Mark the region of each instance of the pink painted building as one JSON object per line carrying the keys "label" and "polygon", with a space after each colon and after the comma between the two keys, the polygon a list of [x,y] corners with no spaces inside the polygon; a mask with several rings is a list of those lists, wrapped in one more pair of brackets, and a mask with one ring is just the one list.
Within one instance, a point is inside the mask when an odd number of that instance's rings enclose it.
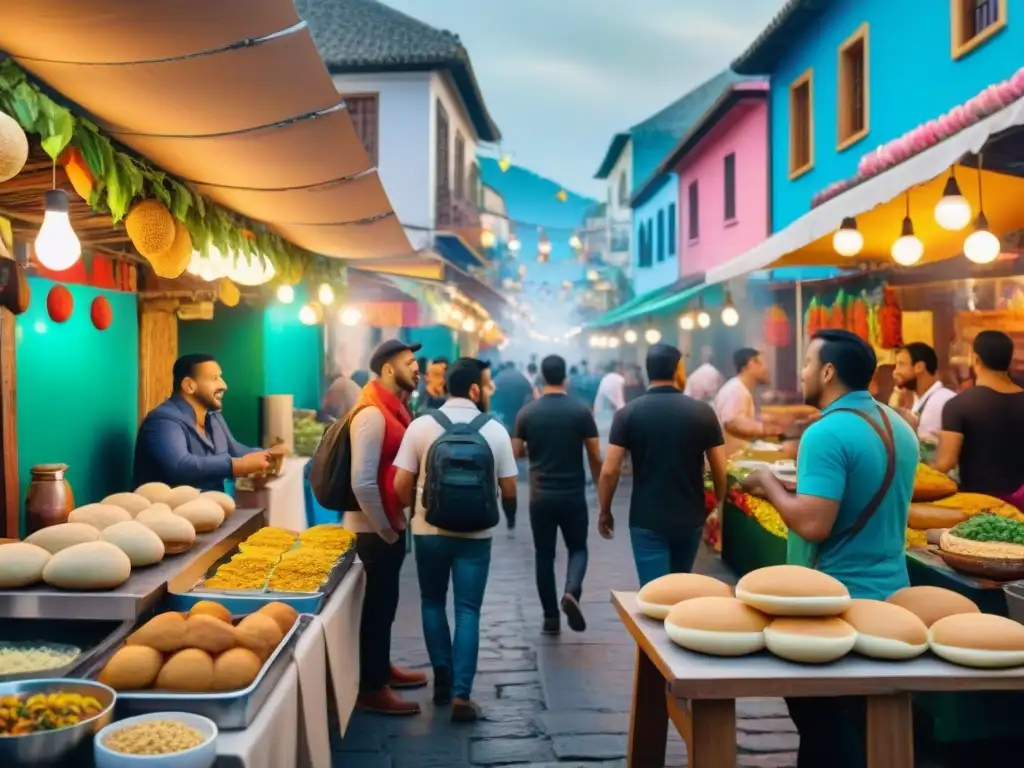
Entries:
{"label": "pink painted building", "polygon": [[699,274],[728,261],[760,243],[770,234],[768,122],[768,86],[767,82],[752,80],[732,85],[692,128],[663,163],[663,168],[678,175],[678,232],[679,276]]}

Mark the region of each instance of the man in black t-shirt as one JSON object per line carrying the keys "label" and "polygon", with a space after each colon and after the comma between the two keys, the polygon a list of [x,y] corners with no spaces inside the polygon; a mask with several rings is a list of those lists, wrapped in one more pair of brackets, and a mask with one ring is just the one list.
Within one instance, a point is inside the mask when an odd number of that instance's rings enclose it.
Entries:
{"label": "man in black t-shirt", "polygon": [[646,366],[651,385],[646,393],[615,413],[610,433],[609,445],[599,480],[600,513],[597,525],[603,538],[613,538],[614,524],[611,508],[625,454],[631,454],[633,466],[633,484],[629,517],[630,539],[641,586],[665,574],[691,571],[701,541],[705,518],[703,470],[706,456],[709,463],[719,504],[724,500],[727,463],[721,426],[711,406],[683,394],[685,369],[680,350],[667,344],[655,344],[648,351]]}
{"label": "man in black t-shirt", "polygon": [[568,552],[568,562],[564,593],[560,604],[571,629],[582,632],[586,626],[579,603],[587,564],[588,511],[585,492],[584,450],[595,482],[601,470],[598,430],[590,409],[566,393],[566,364],[563,358],[554,355],[544,358],[541,364],[542,396],[522,409],[516,421],[513,442],[517,458],[528,452],[530,467],[530,516],[535,548],[535,572],[537,587],[544,614],[543,633],[558,634],[560,627],[554,567],[557,536],[560,529]]}

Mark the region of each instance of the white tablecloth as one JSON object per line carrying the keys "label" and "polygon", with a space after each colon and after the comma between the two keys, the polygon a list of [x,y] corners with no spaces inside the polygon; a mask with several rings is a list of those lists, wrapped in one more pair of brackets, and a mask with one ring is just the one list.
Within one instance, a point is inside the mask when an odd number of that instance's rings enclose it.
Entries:
{"label": "white tablecloth", "polygon": [[236,491],[236,496],[240,506],[265,509],[267,524],[295,531],[301,531],[307,528],[305,501],[304,468],[310,459],[303,457],[288,457],[284,461],[280,475],[267,482],[266,486],[258,491]]}
{"label": "white tablecloth", "polygon": [[296,666],[291,664],[250,727],[243,731],[224,731],[219,734],[217,742],[218,765],[240,765],[246,768],[293,768],[297,767],[298,739],[297,716],[299,709],[299,687]]}
{"label": "white tablecloth", "polygon": [[349,573],[325,605],[317,619],[325,641],[330,683],[338,716],[338,726],[340,733],[344,735],[358,696],[359,682],[359,635],[361,620],[361,612],[365,591],[365,573],[361,562],[357,560]]}

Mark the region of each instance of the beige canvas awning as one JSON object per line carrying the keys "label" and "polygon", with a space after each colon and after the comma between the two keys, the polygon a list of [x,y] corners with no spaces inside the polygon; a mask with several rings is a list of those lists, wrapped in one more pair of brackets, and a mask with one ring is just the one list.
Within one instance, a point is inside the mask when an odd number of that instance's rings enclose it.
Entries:
{"label": "beige canvas awning", "polygon": [[0,48],[28,72],[82,108],[106,133],[170,173],[192,183],[204,196],[262,223],[299,246],[313,252],[346,259],[394,258],[411,255],[412,249],[306,27],[289,0],[35,0],[0,0]]}

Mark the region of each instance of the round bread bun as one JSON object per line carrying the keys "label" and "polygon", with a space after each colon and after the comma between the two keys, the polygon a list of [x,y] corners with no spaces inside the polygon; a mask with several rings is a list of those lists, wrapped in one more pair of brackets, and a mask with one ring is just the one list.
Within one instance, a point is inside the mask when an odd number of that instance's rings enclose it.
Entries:
{"label": "round bread bun", "polygon": [[88,591],[114,589],[127,581],[131,574],[131,563],[129,558],[119,547],[104,541],[96,541],[79,544],[62,550],[50,558],[43,571],[43,579],[48,585],[62,589]]}
{"label": "round bread bun", "polygon": [[69,547],[79,544],[99,540],[100,532],[93,526],[83,523],[64,523],[40,529],[26,538],[25,543],[33,544],[47,550],[51,555]]}
{"label": "round bread bun", "polygon": [[998,560],[1015,560],[1024,559],[1024,545],[997,541],[977,541],[959,537],[948,531],[944,531],[940,538],[940,549],[955,554]]}
{"label": "round bread bun", "polygon": [[149,508],[140,512],[135,518],[135,522],[148,526],[157,519],[163,516],[172,514],[168,507],[162,504],[155,504]]}
{"label": "round bread bun", "polygon": [[173,510],[182,505],[199,497],[200,491],[194,487],[188,486],[176,486],[170,490],[166,497],[158,500],[168,505]]}
{"label": "round bread bun", "polygon": [[215,659],[214,668],[213,690],[220,691],[240,690],[246,688],[255,680],[262,666],[260,658],[253,652],[246,648],[234,648],[223,653]]}
{"label": "round bread bun", "polygon": [[210,615],[197,614],[188,616],[186,620],[187,632],[185,641],[186,647],[197,648],[213,655],[219,654],[236,646],[234,627],[230,624]]}
{"label": "round bread bun", "polygon": [[199,649],[187,648],[176,653],[167,660],[159,671],[154,688],[163,690],[189,692],[202,692],[211,690],[213,686],[214,670],[214,659],[207,653]]}
{"label": "round bread bun", "polygon": [[287,634],[292,628],[298,618],[298,612],[291,606],[282,602],[274,601],[263,606],[256,612],[266,614],[273,619],[277,623],[283,634]]}
{"label": "round bread bun", "polygon": [[83,523],[92,526],[100,531],[109,526],[119,522],[128,521],[133,519],[131,514],[119,506],[106,504],[88,504],[77,508],[68,515],[68,523]]}
{"label": "round bread bun", "polygon": [[715,656],[739,656],[758,652],[765,647],[764,630],[771,620],[762,613],[733,597],[720,597],[711,596],[691,598],[678,603],[669,610],[665,620],[666,633],[672,641],[686,649]]}
{"label": "round bread bun", "polygon": [[26,542],[17,542],[0,545],[0,589],[14,589],[32,585],[40,582],[44,570],[51,557],[50,553],[42,547]]}
{"label": "round bread bun", "polygon": [[133,493],[144,497],[152,503],[165,503],[172,490],[170,486],[161,482],[151,482],[139,486]]}
{"label": "round bread bun", "polygon": [[736,584],[736,597],[751,606],[772,616],[801,617],[819,617],[838,616],[849,606],[850,598],[847,588],[838,580],[817,570],[793,565],[779,565],[761,568],[750,572]]}
{"label": "round bread bun", "polygon": [[155,616],[126,638],[126,645],[144,645],[164,653],[170,653],[178,651],[186,647],[188,630],[187,620],[178,612],[166,612]]}
{"label": "round bread bun", "polygon": [[120,548],[129,557],[132,567],[142,567],[156,564],[162,560],[165,554],[165,547],[162,541],[156,533],[142,523],[134,520],[114,524],[104,529],[101,533],[101,540],[109,542]]}
{"label": "round bread bun", "polygon": [[173,513],[191,522],[197,533],[205,533],[213,531],[223,523],[225,516],[223,508],[217,503],[208,499],[197,498],[173,509]]}
{"label": "round bread bun", "polygon": [[1010,619],[992,614],[976,613],[967,613],[948,616],[935,622],[928,631],[931,650],[942,659],[961,666],[992,669],[1024,666],[1024,626]]}
{"label": "round bread bun", "polygon": [[682,601],[700,597],[733,597],[732,587],[717,579],[699,574],[685,573],[673,573],[655,579],[642,587],[637,596],[638,608],[648,617],[661,620],[665,619],[671,607]]}
{"label": "round bread bun", "polygon": [[158,513],[151,518],[138,521],[151,529],[163,541],[166,554],[177,554],[186,551],[192,547],[196,538],[196,529],[186,518],[173,514],[166,515]]}
{"label": "round bread bun", "polygon": [[905,608],[920,618],[928,628],[937,621],[948,616],[962,614],[981,614],[980,608],[967,597],[948,589],[931,586],[916,586],[902,589],[890,596],[886,602]]}
{"label": "round bread bun", "polygon": [[236,507],[235,499],[226,493],[219,491],[207,491],[200,494],[199,498],[215,502],[223,509],[225,517],[230,516],[235,511]]}
{"label": "round bread bun", "polygon": [[126,645],[119,649],[106,664],[98,676],[98,681],[111,687],[118,691],[145,689],[152,685],[156,679],[164,662],[163,654],[147,645]]}
{"label": "round bread bun", "polygon": [[151,503],[146,497],[133,493],[118,493],[105,497],[101,503],[120,507],[128,512],[134,517],[141,511],[150,507]]}
{"label": "round bread bun", "polygon": [[204,600],[196,603],[192,606],[188,612],[190,616],[201,615],[208,615],[228,624],[232,624],[232,614],[225,606],[215,601]]}
{"label": "round bread bun", "polygon": [[917,657],[928,650],[928,629],[920,618],[910,611],[895,604],[875,600],[855,599],[840,617],[853,627],[857,634],[854,650],[861,655],[871,658],[887,660],[903,660]]}
{"label": "round bread bun", "polygon": [[768,650],[778,657],[795,662],[816,664],[834,661],[848,654],[855,646],[857,634],[851,625],[839,618],[833,617],[793,618],[786,617],[773,620],[764,630],[765,639]]}

